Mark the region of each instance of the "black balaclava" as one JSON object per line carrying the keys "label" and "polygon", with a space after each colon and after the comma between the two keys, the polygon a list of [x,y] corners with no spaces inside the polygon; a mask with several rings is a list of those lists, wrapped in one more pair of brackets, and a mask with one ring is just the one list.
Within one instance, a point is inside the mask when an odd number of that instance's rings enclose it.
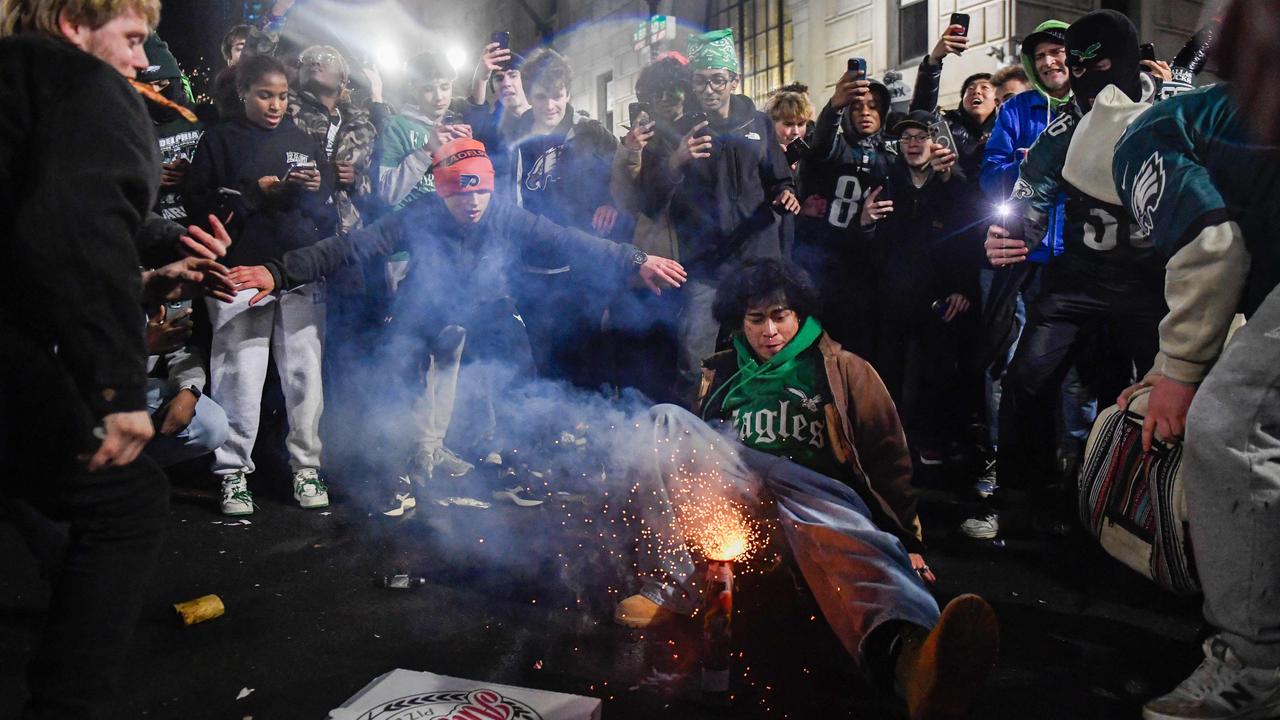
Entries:
{"label": "black balaclava", "polygon": [[[1067,65],[1072,70],[1070,84],[1081,111],[1090,109],[1094,100],[1104,87],[1113,84],[1135,101],[1141,99],[1140,54],[1136,27],[1126,16],[1113,10],[1098,10],[1088,14],[1070,25],[1066,32]],[[1109,59],[1112,65],[1106,70],[1098,70],[1090,66],[1102,59]],[[1075,72],[1076,68],[1086,68],[1087,72],[1077,77]]]}

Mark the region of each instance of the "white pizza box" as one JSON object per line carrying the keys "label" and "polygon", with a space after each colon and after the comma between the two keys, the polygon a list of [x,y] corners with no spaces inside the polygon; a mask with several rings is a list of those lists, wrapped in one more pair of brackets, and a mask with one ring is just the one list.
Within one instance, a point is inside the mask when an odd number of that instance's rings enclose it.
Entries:
{"label": "white pizza box", "polygon": [[426,672],[396,669],[375,679],[340,707],[330,711],[328,720],[601,720],[601,703],[599,699],[452,677]]}

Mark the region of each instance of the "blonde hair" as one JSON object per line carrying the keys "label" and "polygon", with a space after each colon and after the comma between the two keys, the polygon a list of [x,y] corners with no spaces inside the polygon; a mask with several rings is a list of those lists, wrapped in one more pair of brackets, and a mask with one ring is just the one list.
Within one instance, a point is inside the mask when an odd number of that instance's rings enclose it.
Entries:
{"label": "blonde hair", "polygon": [[133,9],[143,16],[150,28],[158,26],[160,14],[160,0],[0,0],[0,38],[21,33],[39,33],[55,37],[62,37],[58,19],[64,14],[70,20],[86,24],[94,29],[101,27],[128,10]]}
{"label": "blonde hair", "polygon": [[792,83],[771,91],[765,105],[765,111],[771,121],[776,122],[789,119],[808,121],[814,118],[814,106],[808,94],[808,87],[800,83]]}

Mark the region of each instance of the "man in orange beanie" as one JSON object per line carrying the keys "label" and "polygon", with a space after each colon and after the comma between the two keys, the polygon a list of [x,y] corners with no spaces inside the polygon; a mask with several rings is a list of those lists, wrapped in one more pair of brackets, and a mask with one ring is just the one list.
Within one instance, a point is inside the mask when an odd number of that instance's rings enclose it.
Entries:
{"label": "man in orange beanie", "polygon": [[[235,268],[230,275],[241,289],[252,287],[260,290],[251,305],[279,288],[292,288],[320,278],[341,266],[407,249],[412,259],[393,306],[390,345],[397,355],[411,357],[425,373],[425,388],[413,409],[414,427],[421,428],[409,463],[408,482],[398,482],[385,515],[400,516],[417,504],[413,492],[431,478],[464,476],[473,469],[472,463],[444,447],[443,440],[453,418],[454,397],[461,360],[490,359],[514,370],[517,375],[532,375],[533,363],[527,334],[512,296],[510,276],[525,249],[557,251],[621,284],[635,275],[655,293],[682,285],[687,276],[678,262],[644,253],[633,245],[608,241],[558,225],[493,194],[494,170],[482,142],[461,137],[445,144],[434,154],[432,171],[437,191],[365,228],[292,251],[267,265]],[[492,449],[497,427],[491,426],[472,433],[472,459],[485,457]],[[513,497],[520,504],[536,502]]]}

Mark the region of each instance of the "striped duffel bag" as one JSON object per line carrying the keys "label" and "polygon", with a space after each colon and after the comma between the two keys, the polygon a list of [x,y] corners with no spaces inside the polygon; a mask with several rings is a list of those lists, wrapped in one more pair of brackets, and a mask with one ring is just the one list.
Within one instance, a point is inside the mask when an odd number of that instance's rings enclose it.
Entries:
{"label": "striped duffel bag", "polygon": [[1167,590],[1180,595],[1194,594],[1200,591],[1190,544],[1185,493],[1179,476],[1182,457],[1182,442],[1166,443],[1156,440],[1150,452],[1142,450],[1142,425],[1150,390],[1136,392],[1124,412],[1114,405],[1100,412],[1089,436],[1078,480],[1080,519],[1107,553]]}

